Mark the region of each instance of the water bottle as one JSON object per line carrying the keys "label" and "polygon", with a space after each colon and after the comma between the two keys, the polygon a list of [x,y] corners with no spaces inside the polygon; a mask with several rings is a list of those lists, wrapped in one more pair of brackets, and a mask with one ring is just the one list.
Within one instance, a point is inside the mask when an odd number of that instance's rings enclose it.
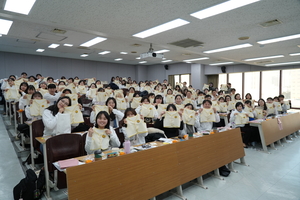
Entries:
{"label": "water bottle", "polygon": [[94,155],[95,161],[102,160],[102,151],[100,150],[96,150],[94,153]]}
{"label": "water bottle", "polygon": [[123,145],[124,147],[124,151],[126,154],[130,154],[131,150],[130,152],[130,141],[128,140],[126,140]]}

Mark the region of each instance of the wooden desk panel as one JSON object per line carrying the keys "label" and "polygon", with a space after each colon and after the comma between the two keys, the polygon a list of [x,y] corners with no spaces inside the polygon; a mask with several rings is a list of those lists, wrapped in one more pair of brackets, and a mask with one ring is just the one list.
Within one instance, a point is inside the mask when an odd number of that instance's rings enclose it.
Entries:
{"label": "wooden desk panel", "polygon": [[148,199],[153,197],[180,185],[179,177],[177,176],[178,170],[177,158],[175,145],[167,145],[155,149],[147,150],[102,161],[100,161],[67,169],[68,192],[70,200],[75,199],[81,200],[88,199]]}

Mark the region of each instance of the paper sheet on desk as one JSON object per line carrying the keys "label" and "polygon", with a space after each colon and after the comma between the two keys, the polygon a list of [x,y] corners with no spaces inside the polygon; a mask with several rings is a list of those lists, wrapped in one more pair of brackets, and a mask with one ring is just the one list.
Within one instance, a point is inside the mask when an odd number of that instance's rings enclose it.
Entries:
{"label": "paper sheet on desk", "polygon": [[161,138],[157,140],[164,142],[169,143],[171,144],[173,140],[174,139]]}
{"label": "paper sheet on desk", "polygon": [[145,150],[155,148],[158,146],[152,146],[152,144],[149,148],[145,148],[141,146],[135,147],[133,148],[140,151],[142,150]]}
{"label": "paper sheet on desk", "polygon": [[[66,170],[61,168],[60,167],[58,163],[58,161],[56,162],[53,163],[53,164],[59,171],[63,172]],[[84,162],[78,161],[78,165],[86,164]]]}

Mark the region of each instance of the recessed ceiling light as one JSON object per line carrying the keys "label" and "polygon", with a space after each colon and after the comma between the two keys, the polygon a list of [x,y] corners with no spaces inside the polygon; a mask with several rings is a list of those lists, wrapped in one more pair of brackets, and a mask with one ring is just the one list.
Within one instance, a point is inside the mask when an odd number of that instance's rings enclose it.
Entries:
{"label": "recessed ceiling light", "polygon": [[101,42],[105,41],[106,40],[108,39],[106,38],[101,37],[97,37],[84,43],[79,46],[88,47],[89,47]]}
{"label": "recessed ceiling light", "polygon": [[190,64],[192,62],[185,62]]}
{"label": "recessed ceiling light", "polygon": [[5,5],[4,10],[17,13],[28,15],[28,14],[33,6],[36,0],[6,0],[6,4]]}
{"label": "recessed ceiling light", "polygon": [[64,46],[71,47],[74,45],[72,44],[64,44]]}
{"label": "recessed ceiling light", "polygon": [[226,62],[222,63],[218,63],[210,64],[208,65],[215,66],[220,65],[233,64],[235,62]]}
{"label": "recessed ceiling light", "polygon": [[300,53],[295,53],[291,54],[288,55],[292,56],[299,56],[300,54]]}
{"label": "recessed ceiling light", "polygon": [[61,45],[59,44],[52,44],[47,47],[49,48],[56,48]]}
{"label": "recessed ceiling light", "polygon": [[142,59],[139,57],[135,58],[138,59]]}
{"label": "recessed ceiling light", "polygon": [[166,60],[166,58],[162,58],[162,60]]}
{"label": "recessed ceiling light", "polygon": [[0,19],[0,34],[7,35],[7,33],[8,33],[11,26],[13,22],[13,21],[2,19]]}
{"label": "recessed ceiling light", "polygon": [[104,52],[100,52],[97,54],[104,55],[112,52],[108,51],[102,51]]}
{"label": "recessed ceiling light", "polygon": [[282,63],[268,64],[264,66],[272,66],[285,65],[295,64],[299,64],[300,62],[300,61],[295,61],[297,62],[290,62]]}
{"label": "recessed ceiling light", "polygon": [[42,52],[46,49],[37,49],[36,52]]}
{"label": "recessed ceiling light", "polygon": [[154,51],[154,53],[162,53],[169,52],[171,50],[164,49],[162,50]]}
{"label": "recessed ceiling light", "polygon": [[232,10],[240,7],[248,5],[252,3],[260,1],[261,0],[230,0],[225,2],[199,11],[191,14],[190,15],[199,19],[203,19],[216,15]]}
{"label": "recessed ceiling light", "polygon": [[238,45],[227,47],[222,48],[213,50],[205,51],[202,53],[209,53],[207,54],[212,53],[227,51],[231,50],[244,48],[254,46],[248,43],[245,44]]}
{"label": "recessed ceiling light", "polygon": [[121,58],[116,58],[118,59],[113,59],[116,61],[124,60]]}
{"label": "recessed ceiling light", "polygon": [[120,54],[129,54],[126,52],[120,52]]}
{"label": "recessed ceiling light", "polygon": [[266,59],[279,58],[284,57],[284,55],[277,55],[275,56],[262,57],[254,58],[246,59],[243,61],[249,61],[262,60]]}
{"label": "recessed ceiling light", "polygon": [[147,63],[147,61],[142,61],[138,63],[144,64],[142,63]]}
{"label": "recessed ceiling light", "polygon": [[279,42],[289,40],[300,38],[300,34],[296,34],[296,35],[285,36],[283,37],[276,38],[265,40],[259,41],[256,43],[263,44],[267,44]]}
{"label": "recessed ceiling light", "polygon": [[165,61],[161,61],[164,62],[171,62],[173,60],[163,60]]}
{"label": "recessed ceiling light", "polygon": [[179,18],[163,24],[149,29],[133,35],[134,37],[145,38],[162,32],[179,27],[187,24],[189,23],[191,23],[187,21]]}
{"label": "recessed ceiling light", "polygon": [[193,59],[183,60],[185,62],[189,62],[194,61],[203,60],[210,59],[207,57],[203,57],[201,58],[197,58]]}
{"label": "recessed ceiling light", "polygon": [[87,57],[88,55],[89,54],[85,54],[85,53],[79,56],[83,57]]}

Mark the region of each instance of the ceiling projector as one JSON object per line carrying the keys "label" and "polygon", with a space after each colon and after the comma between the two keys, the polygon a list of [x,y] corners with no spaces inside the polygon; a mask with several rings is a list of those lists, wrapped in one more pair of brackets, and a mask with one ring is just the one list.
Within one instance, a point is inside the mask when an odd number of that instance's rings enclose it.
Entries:
{"label": "ceiling projector", "polygon": [[164,58],[164,54],[162,53],[156,53],[152,51],[154,51],[152,47],[152,42],[150,45],[149,51],[145,53],[140,54],[140,58],[142,59],[150,57],[157,58]]}

